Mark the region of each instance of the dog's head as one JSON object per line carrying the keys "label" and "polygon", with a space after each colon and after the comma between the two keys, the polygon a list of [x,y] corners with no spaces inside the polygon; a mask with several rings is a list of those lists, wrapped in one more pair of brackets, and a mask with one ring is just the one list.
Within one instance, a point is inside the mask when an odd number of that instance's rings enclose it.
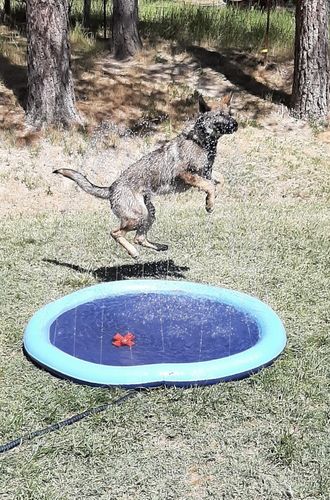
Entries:
{"label": "dog's head", "polygon": [[232,98],[232,94],[224,96],[220,102],[219,107],[213,110],[207,105],[202,96],[199,96],[199,110],[200,114],[195,123],[194,128],[194,133],[197,137],[196,138],[202,143],[206,145],[211,144],[218,141],[218,140],[222,135],[234,133],[238,128],[238,123],[231,115],[230,105]]}

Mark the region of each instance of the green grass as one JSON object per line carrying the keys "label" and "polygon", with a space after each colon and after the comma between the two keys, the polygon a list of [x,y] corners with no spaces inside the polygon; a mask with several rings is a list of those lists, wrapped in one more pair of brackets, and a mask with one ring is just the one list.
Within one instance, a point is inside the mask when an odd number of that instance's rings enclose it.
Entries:
{"label": "green grass", "polygon": [[[142,4],[140,11],[140,17],[145,35],[150,38],[165,39],[179,42],[183,44],[204,43],[220,48],[227,48],[254,51],[263,49],[266,27],[266,13],[260,10],[253,10],[230,8],[204,7],[176,2],[150,2],[146,0]],[[294,17],[291,11],[284,10],[277,10],[272,12],[269,39],[269,45],[272,53],[277,54],[292,53],[294,34]]]}
{"label": "green grass", "polygon": [[[256,195],[235,201],[234,197],[218,205],[215,213],[209,217],[203,211],[204,195],[188,193],[181,200],[170,198],[158,202],[158,217],[152,236],[154,240],[171,243],[168,255],[159,255],[143,249],[143,262],[171,258],[186,279],[233,288],[255,295],[269,303],[284,320],[288,336],[288,344],[283,354],[272,366],[245,380],[202,388],[182,389],[160,389],[141,393],[126,403],[60,431],[32,441],[0,458],[0,496],[4,499],[59,499],[86,498],[123,499],[260,499],[327,499],[330,486],[329,453],[329,316],[327,261],[328,257],[329,211],[321,196],[319,201],[259,202]],[[133,264],[108,237],[108,214],[103,211],[96,213],[79,213],[70,215],[42,214],[33,217],[13,216],[2,220],[1,246],[0,383],[0,442],[6,441],[112,399],[123,392],[76,385],[53,377],[33,365],[22,355],[21,344],[24,327],[33,313],[44,304],[76,289],[105,279],[106,268]],[[148,277],[146,265],[138,268],[136,277]],[[75,270],[70,265],[85,268],[85,272]],[[56,260],[64,265],[52,264],[46,260]]]}
{"label": "green grass", "polygon": [[[257,51],[264,48],[264,42],[266,26],[266,13],[260,10],[256,10],[229,8],[205,7],[177,1],[158,1],[142,0],[139,5],[140,28],[143,36],[154,42],[168,40],[185,45],[197,43],[210,45],[217,48],[226,48],[248,51]],[[269,43],[271,55],[292,56],[294,35],[294,16],[291,10],[274,10],[271,15]],[[103,2],[94,0],[91,5],[91,34],[103,36]],[[72,1],[71,14],[71,20],[72,26],[81,25],[82,19],[82,0]],[[13,3],[13,10],[18,18],[22,20],[22,10],[21,3],[17,1]],[[108,20],[111,15],[111,3],[108,7]],[[82,37],[83,45],[89,43]]]}

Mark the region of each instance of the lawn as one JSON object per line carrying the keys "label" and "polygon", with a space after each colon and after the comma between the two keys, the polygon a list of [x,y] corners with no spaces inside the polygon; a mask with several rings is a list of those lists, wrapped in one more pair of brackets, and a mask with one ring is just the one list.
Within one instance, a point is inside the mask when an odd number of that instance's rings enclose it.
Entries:
{"label": "lawn", "polygon": [[[89,132],[50,131],[24,148],[20,140],[24,117],[19,98],[26,90],[24,35],[3,26],[0,35],[4,74],[1,82],[0,141],[0,445],[126,394],[124,390],[83,386],[55,378],[26,359],[22,351],[23,329],[39,307],[68,293],[99,282],[137,278],[188,280],[231,288],[256,296],[270,305],[283,320],[288,336],[287,348],[274,364],[251,377],[240,381],[190,389],[162,388],[140,392],[124,403],[65,428],[27,442],[0,456],[0,500],[70,500],[74,499],[145,500],[231,499],[236,500],[328,500],[330,488],[329,377],[330,356],[329,313],[330,145],[329,132],[294,120],[283,105],[291,87],[292,62],[280,60],[292,52],[292,15],[288,12],[278,12],[277,30],[271,33],[271,63],[265,67],[260,59],[265,13],[246,14],[228,9],[216,10],[144,1],[140,10],[143,32],[152,42],[133,63],[113,61],[102,43],[83,32],[78,24],[71,32],[77,105],[91,123]],[[140,263],[134,263],[108,235],[115,222],[105,203],[91,198],[68,181],[52,175],[52,170],[64,164],[81,171],[98,184],[111,182],[123,168],[180,130],[193,109],[192,93],[196,89],[215,102],[228,90],[235,90],[233,112],[239,123],[239,132],[221,139],[214,175],[224,174],[225,184],[212,215],[205,214],[205,196],[197,191],[156,199],[157,219],[150,234],[151,240],[169,244],[169,251],[158,255],[142,248]],[[100,2],[94,2],[94,13],[100,29]],[[134,125],[136,134],[122,132]],[[150,130],[135,126],[150,122]],[[238,16],[250,16],[250,24]],[[201,41],[202,47],[188,45]]]}
{"label": "lawn", "polygon": [[[182,0],[173,1],[153,0],[139,0],[139,17],[141,34],[148,43],[155,43],[166,40],[184,45],[195,44],[208,44],[218,48],[227,49],[237,49],[249,51],[259,51],[264,47],[267,18],[266,12],[259,9],[238,9],[234,7],[222,7],[197,1],[193,3]],[[272,10],[269,37],[269,47],[271,55],[281,58],[291,57],[293,53],[295,20],[292,9]],[[104,30],[103,5],[103,0],[91,0],[91,25],[87,33],[89,39],[95,41],[95,37],[103,37]],[[72,0],[70,14],[71,25],[74,30],[81,30],[83,7],[83,0]],[[20,0],[12,0],[12,6],[14,15],[19,26],[22,22],[25,14]],[[112,3],[107,1],[107,19],[109,36]],[[79,36],[82,44],[84,36]]]}
{"label": "lawn", "polygon": [[[267,19],[267,12],[260,10],[240,9],[228,7],[206,6],[197,2],[193,4],[179,1],[173,2],[152,1],[144,0],[141,4],[140,15],[142,30],[151,40],[165,39],[178,42],[184,45],[196,43],[201,44],[208,44],[223,49],[238,49],[248,51],[259,51],[264,48]],[[294,30],[295,23],[293,12],[285,9],[272,10],[269,35],[269,44],[270,54],[279,57],[291,57],[293,52]]]}
{"label": "lawn", "polygon": [[[133,263],[108,236],[109,215],[104,204],[86,206],[87,196],[57,178],[52,188],[54,198],[62,186],[71,190],[62,195],[72,201],[62,210],[50,208],[48,198],[32,213],[17,209],[2,217],[1,249],[0,380],[0,434],[2,443],[118,397],[126,391],[87,387],[60,380],[34,366],[22,355],[22,337],[24,328],[31,315],[45,303],[85,286],[115,279],[145,278],[184,279],[223,286],[249,293],[267,302],[281,317],[287,330],[288,344],[283,354],[272,366],[245,380],[206,387],[185,389],[163,388],[142,392],[121,405],[62,430],[31,441],[0,457],[0,496],[4,499],[63,499],[82,498],[127,499],[288,499],[327,499],[329,490],[329,321],[328,236],[329,232],[328,175],[329,150],[308,128],[303,132],[291,129],[285,136],[247,125],[222,144],[223,157],[217,161],[216,170],[222,168],[227,182],[213,215],[204,213],[204,195],[193,191],[180,196],[157,200],[158,218],[151,235],[154,241],[169,242],[170,250],[164,254],[154,254],[145,249],[140,264]],[[31,154],[31,163],[45,153],[40,149]],[[32,198],[38,188],[36,183],[26,188]],[[124,139],[118,139],[119,152],[128,142]]]}

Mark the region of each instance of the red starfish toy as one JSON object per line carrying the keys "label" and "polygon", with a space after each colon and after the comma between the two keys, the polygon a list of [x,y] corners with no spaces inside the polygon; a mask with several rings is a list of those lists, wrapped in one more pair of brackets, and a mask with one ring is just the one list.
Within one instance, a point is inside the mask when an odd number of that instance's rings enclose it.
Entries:
{"label": "red starfish toy", "polygon": [[135,344],[134,339],[135,341],[135,337],[131,332],[127,332],[124,336],[118,333],[115,334],[112,340],[112,344],[117,347],[126,346],[131,347]]}

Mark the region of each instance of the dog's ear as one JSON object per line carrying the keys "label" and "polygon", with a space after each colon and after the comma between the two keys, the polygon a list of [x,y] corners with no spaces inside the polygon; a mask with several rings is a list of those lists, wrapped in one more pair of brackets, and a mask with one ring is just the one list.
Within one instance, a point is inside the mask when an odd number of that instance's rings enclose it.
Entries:
{"label": "dog's ear", "polygon": [[211,107],[206,103],[202,95],[200,94],[198,95],[199,111],[200,113],[204,113],[210,111],[211,111]]}
{"label": "dog's ear", "polygon": [[230,107],[232,102],[233,96],[233,92],[230,92],[230,93],[223,96],[220,101],[220,109],[226,110],[230,110]]}

